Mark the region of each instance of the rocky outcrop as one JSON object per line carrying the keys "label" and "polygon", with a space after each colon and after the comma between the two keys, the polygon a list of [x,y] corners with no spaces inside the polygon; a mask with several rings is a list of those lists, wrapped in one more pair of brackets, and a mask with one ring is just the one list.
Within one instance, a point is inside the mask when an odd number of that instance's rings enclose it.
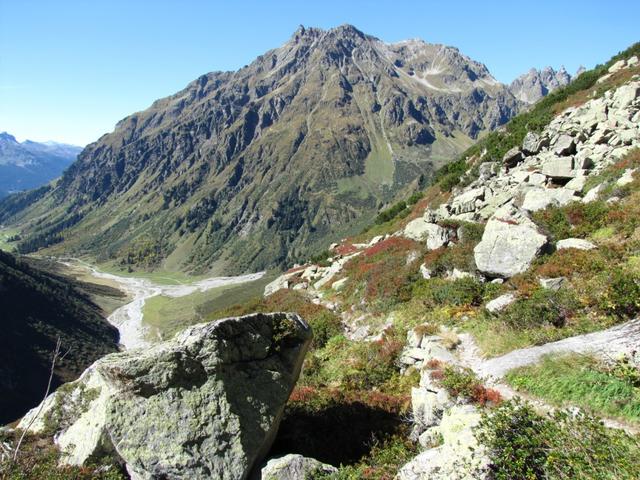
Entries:
{"label": "rocky outcrop", "polygon": [[329,475],[333,473],[337,473],[338,469],[330,465],[322,463],[314,459],[305,457],[298,454],[291,454],[281,457],[272,459],[262,468],[260,480],[302,480],[315,478],[317,476]]}
{"label": "rocky outcrop", "polygon": [[526,214],[514,207],[503,207],[495,213],[487,223],[481,242],[474,249],[474,257],[478,270],[489,277],[498,277],[507,278],[526,271],[533,260],[548,243],[547,237],[540,232],[537,227]]}
{"label": "rocky outcrop", "polygon": [[420,348],[424,350],[423,364],[411,364],[420,368],[420,385],[411,389],[413,426],[410,438],[417,440],[423,451],[400,469],[397,476],[398,480],[411,480],[434,479],[442,480],[457,479],[481,479],[486,478],[489,461],[484,449],[476,440],[474,430],[480,419],[480,414],[476,408],[461,398],[453,398],[434,376],[434,366],[445,364],[460,365],[459,360],[448,351],[446,358],[438,354],[439,349],[446,350],[438,337],[425,335],[422,327],[409,331],[405,351]]}
{"label": "rocky outcrop", "polygon": [[[607,91],[602,97],[590,100],[581,106],[568,108],[554,119],[541,133],[528,132],[521,146],[514,147],[503,156],[501,170],[493,161],[480,165],[477,177],[464,188],[455,189],[449,201],[437,209],[437,221],[445,220],[482,221],[487,220],[503,205],[516,205],[527,211],[532,212],[551,206],[562,206],[574,201],[589,202],[595,200],[605,186],[599,185],[584,192],[589,177],[600,172],[620,159],[634,148],[640,147],[640,82],[636,79],[613,90]],[[634,179],[634,172],[630,168],[619,180],[618,186],[623,186]]]}
{"label": "rocky outcrop", "polygon": [[479,423],[481,415],[473,405],[461,405],[452,407],[445,412],[438,426],[429,431],[429,435],[438,437],[442,440],[440,446],[428,449],[418,455],[399,470],[397,480],[478,480],[489,478],[489,467],[490,461],[483,447],[476,441],[474,429]]}
{"label": "rocky outcrop", "polygon": [[65,385],[45,400],[40,413],[35,409],[29,412],[19,425],[35,433],[53,432],[64,463],[80,465],[104,454],[113,456],[124,464],[133,479],[178,478],[203,479],[213,478],[234,480],[245,479],[267,452],[276,434],[285,403],[298,377],[304,355],[311,339],[310,327],[296,314],[272,313],[225,319],[188,328],[169,341],[157,344],[145,350],[134,350],[109,355],[95,362],[77,381]]}

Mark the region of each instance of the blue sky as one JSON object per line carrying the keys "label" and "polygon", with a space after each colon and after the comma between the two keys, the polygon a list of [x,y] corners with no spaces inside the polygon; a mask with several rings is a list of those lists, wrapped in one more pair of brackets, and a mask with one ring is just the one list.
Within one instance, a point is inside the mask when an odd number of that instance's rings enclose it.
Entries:
{"label": "blue sky", "polygon": [[6,130],[22,139],[63,141],[83,145],[110,131],[118,120],[151,104],[154,99],[174,93],[196,77],[209,71],[235,69],[249,63],[258,55],[285,42],[299,24],[327,28],[347,23],[389,42],[418,37],[430,42],[456,46],[464,53],[485,64],[498,80],[508,82],[531,67],[558,66],[564,64],[571,73],[581,64],[591,68],[639,39],[640,0],[579,1],[419,1],[309,0],[287,1],[109,0],[65,1],[0,0],[0,131]]}

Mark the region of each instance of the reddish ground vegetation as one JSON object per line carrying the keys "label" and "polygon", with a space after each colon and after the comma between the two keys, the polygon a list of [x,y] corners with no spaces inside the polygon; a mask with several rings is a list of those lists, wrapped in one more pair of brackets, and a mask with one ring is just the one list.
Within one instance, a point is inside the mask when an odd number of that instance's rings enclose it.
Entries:
{"label": "reddish ground vegetation", "polygon": [[338,255],[346,256],[356,252],[359,250],[356,247],[351,244],[342,244],[340,245],[334,249],[334,253]]}

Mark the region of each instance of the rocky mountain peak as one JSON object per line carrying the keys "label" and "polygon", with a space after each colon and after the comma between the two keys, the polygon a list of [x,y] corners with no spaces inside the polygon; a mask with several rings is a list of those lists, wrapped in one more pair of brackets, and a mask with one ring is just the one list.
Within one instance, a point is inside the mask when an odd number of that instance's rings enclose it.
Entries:
{"label": "rocky mountain peak", "polygon": [[[65,236],[111,258],[131,258],[126,252],[150,235],[165,259],[185,241],[194,242],[189,258],[175,259],[177,264],[207,266],[216,261],[230,271],[254,270],[291,262],[308,251],[321,248],[325,238],[345,235],[355,219],[365,222],[384,204],[469,146],[482,133],[497,128],[516,114],[520,105],[505,86],[495,81],[483,64],[472,60],[455,48],[417,40],[388,44],[347,24],[327,30],[300,26],[288,41],[235,72],[209,72],[189,84],[186,88],[119,122],[114,131],[87,147],[57,185],[55,203],[66,206],[60,218],[72,215],[74,221],[41,225],[37,229],[70,229],[94,208],[107,208],[115,220],[94,226],[102,233],[85,239],[82,234]],[[128,214],[127,205],[145,205],[150,211],[138,223]],[[120,220],[137,226],[124,235],[114,227]],[[48,234],[41,238],[62,238]]]}
{"label": "rocky mountain peak", "polygon": [[509,87],[512,94],[519,100],[528,104],[533,104],[546,95],[557,88],[564,86],[570,83],[572,79],[571,75],[567,71],[563,65],[556,71],[552,66],[548,66],[540,70],[532,68],[526,73],[520,76],[513,81]]}
{"label": "rocky mountain peak", "polygon": [[7,132],[4,132],[0,133],[0,140],[1,142],[5,142],[18,143],[15,137]]}

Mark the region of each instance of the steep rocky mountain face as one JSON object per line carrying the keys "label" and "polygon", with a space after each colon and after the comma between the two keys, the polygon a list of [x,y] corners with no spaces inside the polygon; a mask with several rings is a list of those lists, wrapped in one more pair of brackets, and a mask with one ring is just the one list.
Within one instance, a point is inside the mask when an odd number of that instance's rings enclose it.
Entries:
{"label": "steep rocky mountain face", "polygon": [[212,266],[229,271],[243,271],[288,264],[367,224],[380,206],[427,179],[435,168],[448,161],[482,134],[507,122],[517,111],[520,104],[505,86],[494,80],[485,66],[468,58],[454,48],[412,40],[388,45],[347,25],[326,31],[302,27],[281,47],[268,52],[237,72],[216,72],[204,75],[176,94],[155,102],[150,108],[121,120],[114,131],[88,146],[54,189],[14,198],[0,206],[0,220],[21,221],[27,237],[20,250],[28,251],[62,242],[51,251],[92,253],[99,260],[116,260],[134,267],[154,267],[163,261],[165,268],[191,270]]}
{"label": "steep rocky mountain face", "polygon": [[[94,304],[86,290],[62,277],[45,271],[33,263],[0,251],[0,302],[2,309],[0,324],[3,333],[0,342],[0,422],[5,423],[16,419],[41,400],[46,389],[57,338],[61,341],[63,359],[57,362],[51,388],[74,379],[89,365],[98,358],[117,349],[118,331],[106,322],[100,309]],[[105,287],[95,287],[103,289],[103,293],[118,296],[117,292]]]}
{"label": "steep rocky mountain face", "polygon": [[73,162],[82,149],[81,147],[53,142],[41,143],[31,141],[19,142],[10,134],[3,132],[0,136],[0,198],[10,193],[38,187],[61,175],[65,168]]}
{"label": "steep rocky mountain face", "polygon": [[[557,71],[549,66],[541,70],[533,68],[526,73],[518,77],[510,84],[509,88],[512,94],[519,100],[527,104],[533,104],[554,90],[570,83],[573,77],[562,67]],[[583,70],[579,69],[575,76],[576,78]]]}

